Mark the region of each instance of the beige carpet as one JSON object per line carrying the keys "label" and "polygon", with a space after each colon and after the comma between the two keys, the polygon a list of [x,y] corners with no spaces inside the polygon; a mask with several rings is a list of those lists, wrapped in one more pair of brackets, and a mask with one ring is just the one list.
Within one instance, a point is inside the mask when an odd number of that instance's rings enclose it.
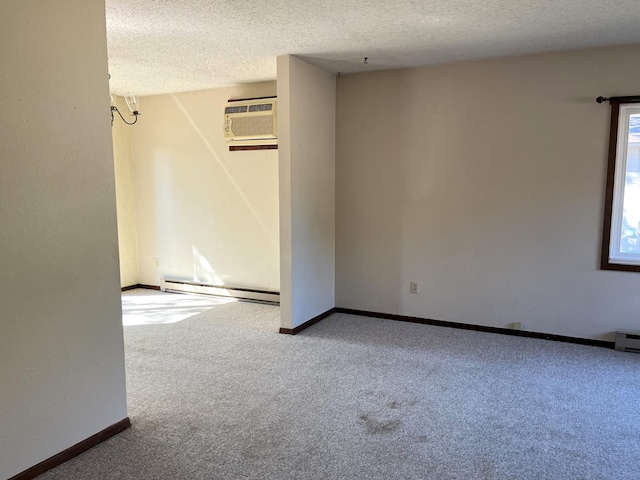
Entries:
{"label": "beige carpet", "polygon": [[[203,298],[182,296],[173,299],[154,292],[157,302],[149,302],[149,292],[134,290],[122,296],[137,316],[152,320],[125,327],[129,406],[132,428],[41,477],[45,479],[395,479],[640,479],[640,355],[593,347],[336,314],[295,336],[278,335],[279,315],[278,307],[242,302],[203,304]],[[180,313],[172,318],[171,308]]]}

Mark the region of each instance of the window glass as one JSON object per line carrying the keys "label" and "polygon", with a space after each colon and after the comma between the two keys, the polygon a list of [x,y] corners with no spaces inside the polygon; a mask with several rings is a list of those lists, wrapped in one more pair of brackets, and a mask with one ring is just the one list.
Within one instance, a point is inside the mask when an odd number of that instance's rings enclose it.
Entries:
{"label": "window glass", "polygon": [[619,253],[629,253],[640,254],[640,242],[638,241],[640,225],[640,114],[631,114],[629,120],[627,157],[626,159],[625,180],[622,211],[621,241],[618,249]]}
{"label": "window glass", "polygon": [[612,199],[609,246],[607,264],[640,266],[640,106],[636,104],[627,104],[619,106],[614,167],[614,181]]}

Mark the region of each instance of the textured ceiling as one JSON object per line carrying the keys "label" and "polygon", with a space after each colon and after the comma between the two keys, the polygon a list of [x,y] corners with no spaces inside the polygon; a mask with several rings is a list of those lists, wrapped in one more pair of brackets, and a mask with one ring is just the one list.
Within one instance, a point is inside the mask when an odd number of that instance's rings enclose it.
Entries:
{"label": "textured ceiling", "polygon": [[212,88],[236,84],[272,80],[276,79],[276,55],[293,54],[329,71],[346,73],[447,63],[465,60],[612,45],[640,43],[640,8],[637,0],[326,0],[319,1],[297,0],[106,0],[108,48],[111,90],[117,93],[145,95]]}

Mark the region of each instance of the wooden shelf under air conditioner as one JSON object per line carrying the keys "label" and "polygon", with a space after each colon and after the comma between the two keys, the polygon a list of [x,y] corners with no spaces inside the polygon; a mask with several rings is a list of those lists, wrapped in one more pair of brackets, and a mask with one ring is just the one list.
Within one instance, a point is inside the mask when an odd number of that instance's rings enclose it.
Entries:
{"label": "wooden shelf under air conditioner", "polygon": [[238,151],[259,150],[267,150],[278,149],[278,144],[268,144],[264,145],[229,145],[229,151]]}

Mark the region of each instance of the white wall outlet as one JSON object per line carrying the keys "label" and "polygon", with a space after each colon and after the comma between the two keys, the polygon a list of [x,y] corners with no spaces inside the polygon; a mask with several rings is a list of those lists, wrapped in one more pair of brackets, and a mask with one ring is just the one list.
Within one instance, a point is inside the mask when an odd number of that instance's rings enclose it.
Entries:
{"label": "white wall outlet", "polygon": [[513,330],[522,330],[522,326],[521,322],[513,322],[511,325]]}
{"label": "white wall outlet", "polygon": [[160,267],[160,259],[159,257],[155,257],[155,267]]}
{"label": "white wall outlet", "polygon": [[418,283],[416,282],[410,282],[410,293],[414,294],[418,294],[419,292],[418,287]]}

